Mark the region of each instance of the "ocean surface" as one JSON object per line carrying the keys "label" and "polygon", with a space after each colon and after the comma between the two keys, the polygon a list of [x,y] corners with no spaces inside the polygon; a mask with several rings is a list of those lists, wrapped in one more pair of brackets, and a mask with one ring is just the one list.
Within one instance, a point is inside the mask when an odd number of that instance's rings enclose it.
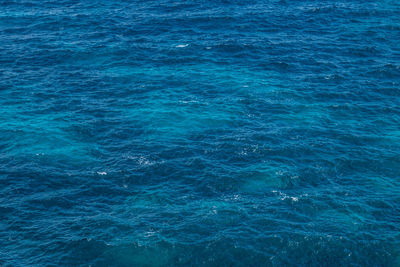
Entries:
{"label": "ocean surface", "polygon": [[228,0],[72,1],[0,0],[0,266],[400,266],[400,1],[333,0],[239,1]]}

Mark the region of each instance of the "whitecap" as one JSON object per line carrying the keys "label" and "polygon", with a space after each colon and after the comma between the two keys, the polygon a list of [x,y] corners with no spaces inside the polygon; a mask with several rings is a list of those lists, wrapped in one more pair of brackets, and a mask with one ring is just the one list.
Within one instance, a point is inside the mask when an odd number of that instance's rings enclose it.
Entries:
{"label": "whitecap", "polygon": [[289,199],[293,201],[293,202],[297,202],[299,199],[299,198],[294,196],[290,196],[282,192],[276,190],[272,190],[272,194],[273,193],[278,195],[280,200],[284,200]]}
{"label": "whitecap", "polygon": [[175,46],[178,48],[183,48],[188,46],[190,44],[180,44]]}

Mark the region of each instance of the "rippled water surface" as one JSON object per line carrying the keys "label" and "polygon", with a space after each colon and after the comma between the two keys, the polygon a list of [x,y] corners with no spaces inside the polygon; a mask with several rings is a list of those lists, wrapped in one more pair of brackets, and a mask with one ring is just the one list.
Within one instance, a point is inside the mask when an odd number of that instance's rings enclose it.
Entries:
{"label": "rippled water surface", "polygon": [[11,266],[357,266],[400,266],[400,2],[387,0],[305,1],[218,0],[214,1],[166,0],[136,1],[70,1],[0,0],[0,265]]}

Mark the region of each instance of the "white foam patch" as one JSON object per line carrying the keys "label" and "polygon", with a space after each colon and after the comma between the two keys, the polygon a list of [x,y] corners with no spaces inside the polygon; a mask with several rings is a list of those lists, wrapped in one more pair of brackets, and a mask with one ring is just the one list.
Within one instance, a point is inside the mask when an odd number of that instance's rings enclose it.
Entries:
{"label": "white foam patch", "polygon": [[179,44],[181,45],[176,45],[177,48],[183,48],[188,46],[190,44]]}
{"label": "white foam patch", "polygon": [[163,163],[163,161],[158,162],[149,159],[144,156],[138,156],[124,155],[125,158],[136,161],[138,165],[143,166],[151,166],[159,163]]}
{"label": "white foam patch", "polygon": [[98,175],[107,175],[107,172],[97,172]]}
{"label": "white foam patch", "polygon": [[280,200],[284,200],[289,199],[293,201],[293,202],[297,202],[299,199],[299,198],[294,196],[290,196],[282,192],[275,190],[274,190],[271,192],[277,195],[278,195]]}

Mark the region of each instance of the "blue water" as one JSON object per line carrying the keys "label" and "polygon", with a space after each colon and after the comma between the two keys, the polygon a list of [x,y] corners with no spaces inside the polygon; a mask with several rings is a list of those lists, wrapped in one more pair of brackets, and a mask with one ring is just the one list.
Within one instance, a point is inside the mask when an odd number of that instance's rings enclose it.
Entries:
{"label": "blue water", "polygon": [[162,0],[138,1],[70,1],[0,0],[0,266],[400,266],[400,2],[395,0],[370,1],[352,0],[265,1],[257,0],[178,1]]}

